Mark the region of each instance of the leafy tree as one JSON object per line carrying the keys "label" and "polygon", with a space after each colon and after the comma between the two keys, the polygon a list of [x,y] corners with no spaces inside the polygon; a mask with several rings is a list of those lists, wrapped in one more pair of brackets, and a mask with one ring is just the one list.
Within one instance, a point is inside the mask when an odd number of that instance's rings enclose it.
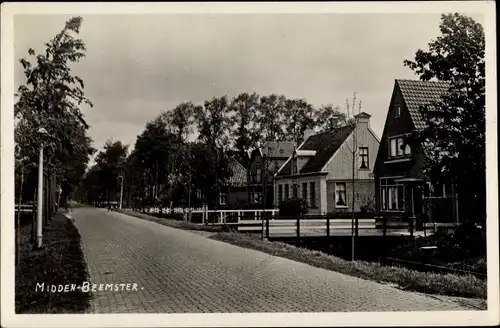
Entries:
{"label": "leafy tree", "polygon": [[180,104],[172,110],[165,112],[162,116],[165,120],[167,124],[173,131],[176,135],[179,143],[184,143],[188,135],[193,132],[193,128],[195,123],[195,112],[198,110],[195,105],[191,102],[185,102]]}
{"label": "leafy tree", "polygon": [[173,132],[167,120],[164,120],[161,115],[155,119],[147,123],[145,129],[142,134],[138,136],[134,149],[137,163],[139,169],[146,181],[145,187],[149,190],[149,195],[145,195],[144,199],[148,198],[153,204],[167,187],[172,188],[172,184],[169,182],[168,177],[173,171],[177,165],[179,160],[178,152],[179,148],[179,143],[177,139],[177,135]]}
{"label": "leafy tree", "polygon": [[241,164],[246,165],[248,161],[248,156],[247,154],[248,150],[256,146],[260,136],[256,123],[259,107],[259,96],[255,93],[250,94],[248,93],[242,93],[234,98],[231,103],[230,108],[233,113],[232,120],[233,127],[232,132],[235,138],[234,145],[238,154],[237,158]]}
{"label": "leafy tree", "polygon": [[120,140],[115,142],[108,140],[104,146],[104,150],[99,153],[96,158],[96,162],[99,170],[99,174],[100,182],[103,186],[106,193],[107,200],[110,201],[113,197],[110,195],[117,195],[119,182],[118,179],[119,175],[123,176],[125,170],[125,166],[128,150],[128,145],[123,145]]}
{"label": "leafy tree", "polygon": [[317,128],[318,132],[324,132],[329,131],[342,126],[349,124],[349,119],[347,114],[340,111],[340,107],[329,104],[321,106],[314,111],[314,124]]}
{"label": "leafy tree", "polygon": [[218,197],[220,185],[224,183],[229,175],[228,166],[228,160],[226,154],[228,147],[231,124],[230,109],[227,99],[224,95],[223,97],[214,97],[209,101],[205,101],[203,107],[197,107],[196,120],[199,133],[198,139],[203,146],[203,148],[200,152],[196,152],[196,155],[204,155],[204,160],[200,163],[206,163],[210,179],[214,181],[213,190],[209,197]]}
{"label": "leafy tree", "polygon": [[[84,85],[83,80],[71,73],[70,64],[75,63],[85,57],[85,45],[83,41],[75,37],[79,32],[82,21],[81,17],[74,17],[67,21],[64,28],[55,37],[45,44],[45,50],[43,54],[36,55],[34,49],[29,49],[28,54],[35,59],[35,64],[23,57],[20,61],[23,67],[26,79],[26,83],[18,88],[16,95],[17,101],[14,108],[16,127],[16,141],[21,149],[22,156],[28,157],[32,163],[37,163],[38,151],[43,143],[46,162],[45,166],[46,172],[52,180],[54,175],[63,187],[63,193],[68,196],[83,174],[85,167],[95,150],[91,146],[92,140],[86,136],[87,124],[80,109],[81,104],[93,105],[90,100],[86,98],[83,91]],[[44,134],[38,133],[42,127],[48,132]],[[54,181],[49,181],[48,186],[52,186]]]}
{"label": "leafy tree", "polygon": [[414,71],[423,81],[437,80],[449,83],[449,92],[434,104],[421,108],[421,113],[427,127],[422,131],[416,131],[410,141],[422,148],[426,156],[424,171],[433,180],[442,180],[450,182],[457,186],[459,195],[466,200],[475,213],[468,213],[484,221],[486,208],[485,141],[485,40],[483,27],[471,18],[460,14],[442,15],[440,24],[441,36],[430,43],[428,51],[420,50],[416,52],[414,61],[405,60],[404,64]]}
{"label": "leafy tree", "polygon": [[303,99],[287,99],[285,102],[285,110],[284,114],[286,125],[285,123],[287,133],[286,138],[287,136],[288,141],[293,141],[298,145],[303,139],[304,133],[306,130],[314,127],[315,123],[313,115],[314,115],[314,110],[312,105],[308,103]]}
{"label": "leafy tree", "polygon": [[287,135],[285,127],[285,112],[286,98],[282,95],[272,94],[270,95],[261,97],[259,109],[257,115],[257,121],[259,134],[261,135],[261,141],[274,140],[284,140]]}

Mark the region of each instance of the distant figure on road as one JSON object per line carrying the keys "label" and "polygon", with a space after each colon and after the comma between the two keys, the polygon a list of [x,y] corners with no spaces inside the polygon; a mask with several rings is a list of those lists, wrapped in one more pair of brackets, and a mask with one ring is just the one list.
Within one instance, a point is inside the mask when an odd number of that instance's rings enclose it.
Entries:
{"label": "distant figure on road", "polygon": [[111,211],[111,203],[108,202],[108,211]]}

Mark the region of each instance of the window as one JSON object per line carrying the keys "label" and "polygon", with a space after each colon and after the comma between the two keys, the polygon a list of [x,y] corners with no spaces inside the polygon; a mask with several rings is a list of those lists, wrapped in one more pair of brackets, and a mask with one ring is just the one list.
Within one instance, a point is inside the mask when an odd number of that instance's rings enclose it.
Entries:
{"label": "window", "polygon": [[404,185],[396,183],[394,179],[384,178],[380,178],[381,187],[380,185],[381,191],[381,200],[382,210],[397,211],[404,211]]}
{"label": "window", "polygon": [[293,174],[297,173],[297,159],[295,158],[294,157],[291,161],[292,169],[292,173],[295,173]]}
{"label": "window", "polygon": [[298,187],[296,183],[293,184],[293,190],[292,188],[293,194],[293,198],[297,198],[298,196]]}
{"label": "window", "polygon": [[401,106],[398,104],[396,104],[394,112],[394,117],[397,118],[401,116]]}
{"label": "window", "polygon": [[346,183],[336,183],[335,186],[335,193],[336,207],[345,207],[347,206],[346,199]]}
{"label": "window", "polygon": [[316,206],[316,195],[315,182],[310,182],[310,206],[313,208],[317,207]]}
{"label": "window", "polygon": [[228,194],[226,193],[220,193],[219,198],[219,204],[222,205],[227,205],[228,201]]}
{"label": "window", "polygon": [[279,185],[278,186],[278,206],[283,200],[283,185],[281,184]]}
{"label": "window", "polygon": [[302,199],[306,201],[307,204],[308,202],[308,196],[307,183],[302,183]]}
{"label": "window", "polygon": [[359,155],[360,164],[359,168],[362,169],[369,169],[369,164],[368,151],[368,147],[360,147],[359,149],[360,157]]}
{"label": "window", "polygon": [[251,195],[252,201],[254,204],[258,204],[261,203],[262,199],[262,193],[260,192],[252,192]]}
{"label": "window", "polygon": [[397,157],[410,156],[411,154],[411,149],[409,144],[405,144],[405,141],[403,137],[395,137],[389,139],[390,153],[390,157],[393,158]]}
{"label": "window", "polygon": [[289,185],[287,184],[285,184],[285,194],[284,199],[287,200],[288,200],[289,196]]}
{"label": "window", "polygon": [[256,166],[256,182],[259,183],[261,182],[261,168],[260,163],[257,163]]}

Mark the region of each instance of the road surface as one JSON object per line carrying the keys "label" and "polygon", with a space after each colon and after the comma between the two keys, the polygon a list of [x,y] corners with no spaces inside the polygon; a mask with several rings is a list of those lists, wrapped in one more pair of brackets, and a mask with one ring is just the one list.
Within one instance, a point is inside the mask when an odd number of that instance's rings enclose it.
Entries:
{"label": "road surface", "polygon": [[[184,313],[247,312],[316,312],[464,310],[455,299],[408,292],[389,286],[314,267],[301,263],[209,239],[205,235],[176,229],[103,209],[82,207],[73,209],[72,216],[82,238],[83,249],[89,269],[91,283],[97,284],[89,312],[96,313]],[[110,290],[106,290],[106,284],[129,284],[129,290]]]}

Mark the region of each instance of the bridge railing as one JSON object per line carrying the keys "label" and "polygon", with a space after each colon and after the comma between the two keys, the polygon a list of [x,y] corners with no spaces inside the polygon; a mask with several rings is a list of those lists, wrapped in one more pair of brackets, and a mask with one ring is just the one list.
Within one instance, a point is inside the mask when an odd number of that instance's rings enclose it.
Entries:
{"label": "bridge railing", "polygon": [[252,220],[238,220],[238,231],[247,232],[263,233],[267,237],[295,237],[299,238],[303,237],[322,236],[326,237],[335,236],[349,236],[353,235],[358,236],[413,236],[417,234],[421,234],[425,235],[435,233],[439,227],[446,227],[448,232],[453,231],[457,226],[443,223],[434,223],[425,225],[422,230],[417,232],[414,227],[413,222],[393,221],[385,219],[375,218],[363,218],[355,217],[354,223],[352,219],[324,217],[326,218],[313,218],[303,217],[301,218],[286,219],[266,218],[263,222]]}

